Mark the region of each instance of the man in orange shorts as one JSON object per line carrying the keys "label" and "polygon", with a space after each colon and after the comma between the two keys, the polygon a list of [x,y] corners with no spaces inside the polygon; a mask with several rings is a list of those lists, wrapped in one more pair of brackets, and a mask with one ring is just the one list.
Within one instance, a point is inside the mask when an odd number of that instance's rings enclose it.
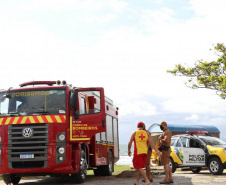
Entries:
{"label": "man in orange shorts", "polygon": [[143,177],[145,181],[145,185],[149,185],[150,183],[150,182],[143,168],[145,168],[146,164],[148,147],[147,143],[151,142],[150,141],[149,136],[145,130],[144,131],[145,125],[143,122],[138,122],[136,131],[132,133],[130,140],[128,144],[128,155],[131,156],[131,148],[133,141],[134,143],[134,151],[133,164],[134,168],[138,170],[137,177],[135,185],[138,185],[139,183],[140,175],[143,176]]}
{"label": "man in orange shorts", "polygon": [[159,184],[166,184],[173,183],[172,174],[172,173],[169,162],[171,150],[170,146],[172,134],[168,128],[167,127],[167,123],[164,121],[162,121],[159,125],[161,130],[163,130],[163,132],[160,136],[160,148],[159,146],[160,154],[160,161],[163,166],[164,164],[165,175],[165,179]]}

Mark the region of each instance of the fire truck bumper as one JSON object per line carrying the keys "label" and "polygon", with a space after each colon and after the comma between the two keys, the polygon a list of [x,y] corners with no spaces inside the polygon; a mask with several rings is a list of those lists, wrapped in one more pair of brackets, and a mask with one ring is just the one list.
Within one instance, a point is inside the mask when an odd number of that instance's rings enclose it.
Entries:
{"label": "fire truck bumper", "polygon": [[[63,146],[50,145],[49,145],[47,149],[47,153],[43,156],[41,157],[31,153],[25,154],[11,155],[8,149],[8,147],[3,147],[3,145],[1,149],[0,164],[0,174],[28,174],[26,175],[38,173],[39,174],[55,174],[53,173],[69,174],[73,173],[73,170],[71,164],[71,145],[66,145],[62,147],[66,150],[63,151],[66,151],[62,154],[60,154],[58,149]],[[61,148],[61,153],[63,149]]]}

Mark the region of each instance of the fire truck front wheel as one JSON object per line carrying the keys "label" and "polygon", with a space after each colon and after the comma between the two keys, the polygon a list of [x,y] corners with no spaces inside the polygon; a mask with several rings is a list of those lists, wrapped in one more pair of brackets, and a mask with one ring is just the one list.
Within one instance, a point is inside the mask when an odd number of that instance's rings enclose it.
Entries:
{"label": "fire truck front wheel", "polygon": [[87,171],[87,163],[85,154],[84,150],[81,150],[80,155],[80,166],[79,173],[75,174],[72,174],[72,177],[75,182],[80,183],[84,183],[86,177]]}
{"label": "fire truck front wheel", "polygon": [[18,184],[20,181],[21,179],[22,178],[14,174],[4,174],[6,175],[2,175],[3,179],[5,183],[6,185],[7,183],[7,185],[12,183],[14,185]]}

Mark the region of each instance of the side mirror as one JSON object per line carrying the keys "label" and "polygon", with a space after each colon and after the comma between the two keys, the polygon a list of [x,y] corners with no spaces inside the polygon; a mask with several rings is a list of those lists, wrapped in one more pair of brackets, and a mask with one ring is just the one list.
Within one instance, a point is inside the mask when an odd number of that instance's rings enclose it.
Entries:
{"label": "side mirror", "polygon": [[77,105],[78,91],[76,90],[71,92],[70,101],[70,107],[71,107],[73,111],[73,115],[75,119],[78,119],[79,117],[77,113],[76,114],[77,110]]}
{"label": "side mirror", "polygon": [[5,98],[10,99],[13,97],[8,93],[7,93],[1,97],[1,102],[3,102],[7,99]]}
{"label": "side mirror", "polygon": [[1,99],[2,104],[6,99],[6,96],[2,96]]}
{"label": "side mirror", "polygon": [[77,108],[77,103],[78,91],[74,90],[76,91],[72,91],[71,93],[70,100],[70,106],[75,112]]}
{"label": "side mirror", "polygon": [[201,144],[201,148],[204,149],[205,147],[205,145],[203,144]]}

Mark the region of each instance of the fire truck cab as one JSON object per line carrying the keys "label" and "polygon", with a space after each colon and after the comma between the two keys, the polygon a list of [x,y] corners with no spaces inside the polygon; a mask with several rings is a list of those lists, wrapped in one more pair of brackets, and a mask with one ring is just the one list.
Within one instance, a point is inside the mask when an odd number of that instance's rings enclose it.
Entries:
{"label": "fire truck cab", "polygon": [[75,182],[84,183],[87,170],[94,170],[94,175],[111,175],[114,170],[114,163],[119,160],[118,116],[118,108],[114,106],[111,99],[105,97],[103,88],[94,87],[90,88],[75,88],[63,81],[34,81],[20,84],[20,88],[12,88],[0,91],[0,171],[6,184],[12,183],[18,184],[22,176],[33,175],[70,175]]}

